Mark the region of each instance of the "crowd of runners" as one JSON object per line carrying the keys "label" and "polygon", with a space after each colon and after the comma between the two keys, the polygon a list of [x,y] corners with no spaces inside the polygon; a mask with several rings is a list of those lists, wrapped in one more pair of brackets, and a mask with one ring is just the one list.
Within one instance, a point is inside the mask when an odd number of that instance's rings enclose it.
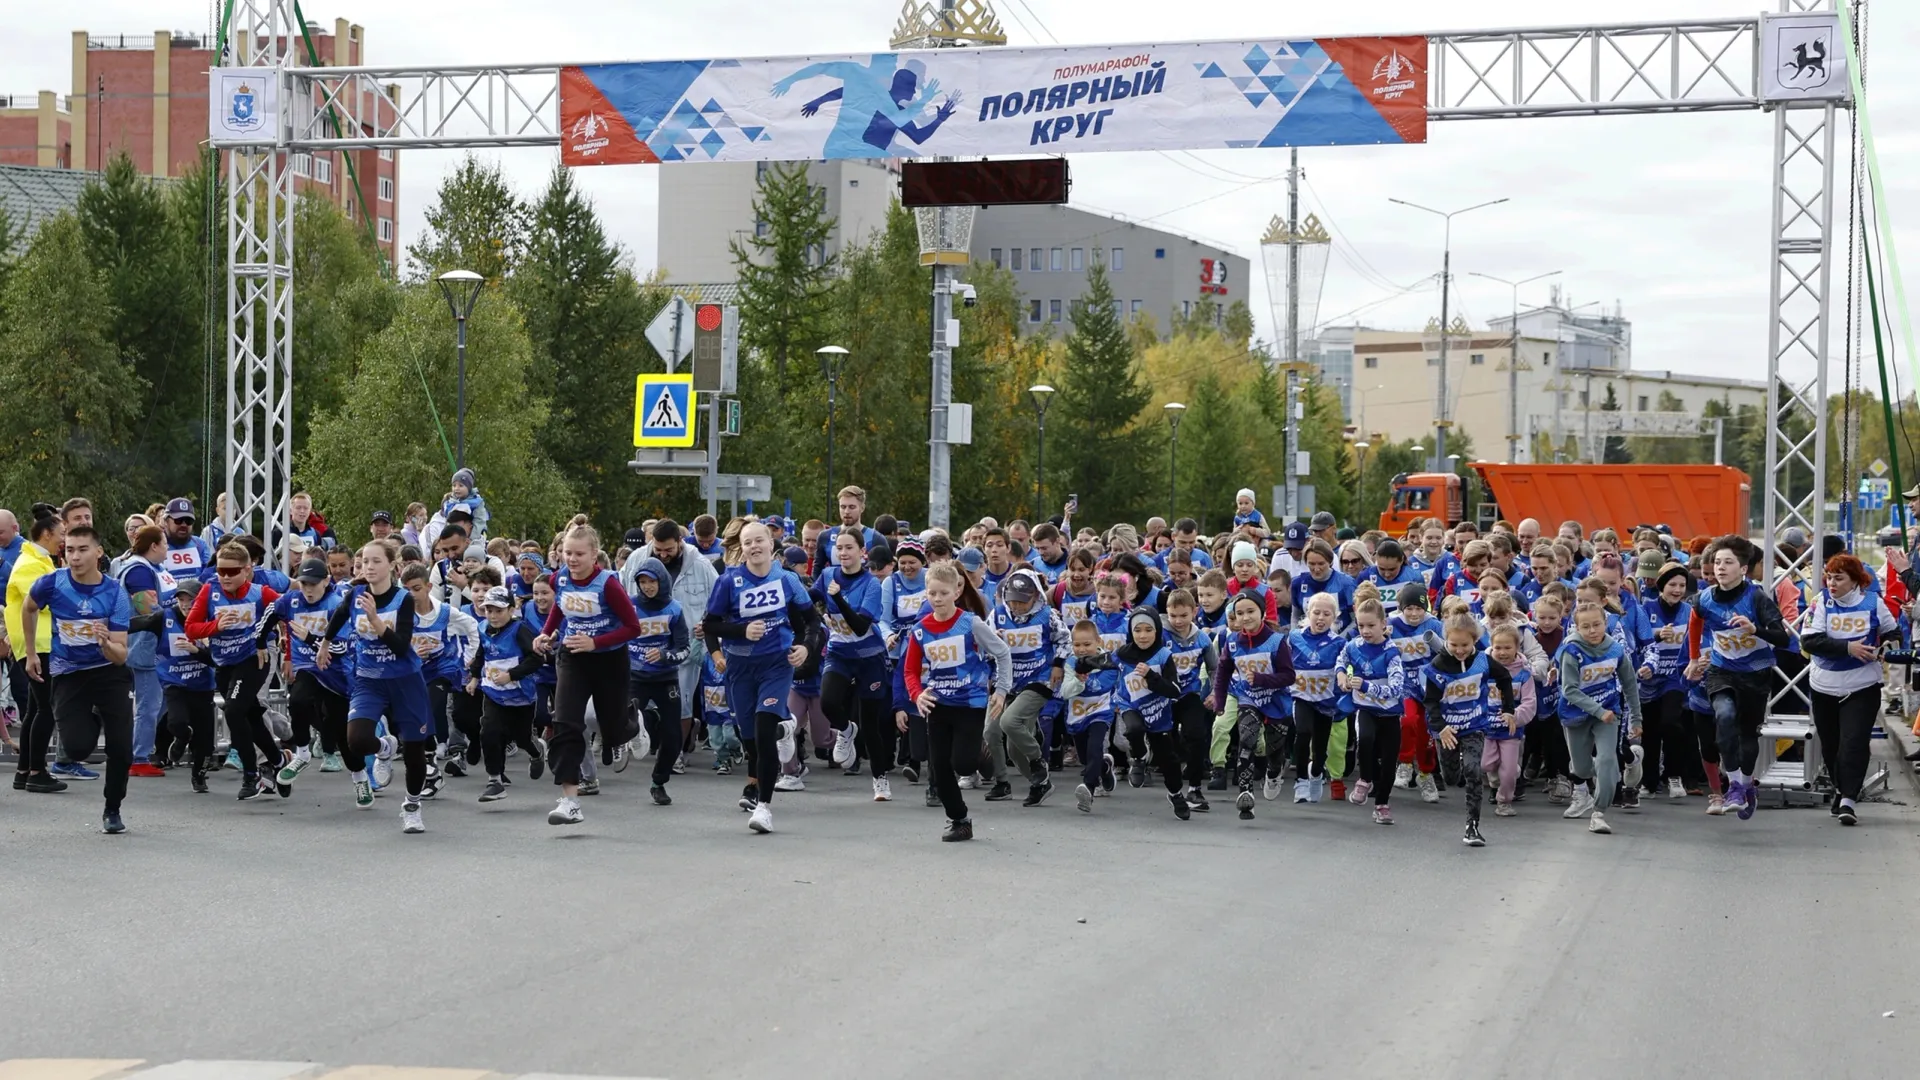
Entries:
{"label": "crowd of runners", "polygon": [[1329,514],[1272,527],[1242,490],[1230,526],[1204,537],[1194,519],[1079,528],[1071,502],[1046,522],[984,520],[955,536],[869,515],[862,489],[840,490],[835,523],[754,518],[647,521],[611,543],[579,516],[554,535],[519,540],[489,535],[490,516],[471,471],[461,470],[439,503],[374,514],[356,548],[297,495],[287,528],[265,538],[233,533],[180,497],[110,526],[83,497],[0,515],[4,732],[17,751],[16,792],[55,795],[98,781],[106,833],[122,833],[130,777],[211,792],[218,776],[245,802],[288,796],[310,771],[348,773],[357,807],[396,795],[405,832],[424,832],[423,804],[445,798],[508,799],[517,778],[557,786],[550,824],[576,827],[610,775],[647,761],[647,797],[669,807],[672,778],[696,768],[744,780],[738,805],[754,833],[772,831],[775,796],[827,782],[870,784],[874,803],[892,802],[901,779],[945,812],[944,841],[973,837],[971,797],[1033,809],[1069,800],[1080,813],[1153,785],[1171,816],[1286,814],[1282,804],[1345,800],[1380,825],[1393,825],[1396,799],[1438,804],[1449,787],[1460,791],[1466,845],[1483,846],[1482,809],[1513,817],[1525,800],[1604,835],[1645,799],[1698,800],[1707,815],[1753,816],[1762,722],[1784,677],[1805,667],[1834,818],[1855,825],[1885,673],[1881,654],[1903,634],[1902,606],[1920,578],[1895,552],[1881,578],[1831,540],[1807,575],[1773,575],[1761,548],[1743,536],[1676,538],[1656,522],[1623,535],[1568,520],[1544,537],[1539,523],[1416,523],[1404,537],[1338,528]]}

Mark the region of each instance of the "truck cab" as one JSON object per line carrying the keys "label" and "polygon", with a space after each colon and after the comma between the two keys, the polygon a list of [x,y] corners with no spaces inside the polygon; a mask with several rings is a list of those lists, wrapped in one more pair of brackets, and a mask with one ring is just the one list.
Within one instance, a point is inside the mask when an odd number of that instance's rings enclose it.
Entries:
{"label": "truck cab", "polygon": [[1378,528],[1394,536],[1402,536],[1415,520],[1434,517],[1451,524],[1460,521],[1463,511],[1463,490],[1461,477],[1453,473],[1403,473],[1395,476],[1391,482],[1392,495],[1390,505],[1380,516]]}

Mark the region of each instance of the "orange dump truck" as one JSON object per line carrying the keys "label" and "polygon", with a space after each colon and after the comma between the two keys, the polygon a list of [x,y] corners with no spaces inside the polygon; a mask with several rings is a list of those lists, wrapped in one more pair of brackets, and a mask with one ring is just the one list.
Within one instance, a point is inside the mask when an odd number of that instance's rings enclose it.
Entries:
{"label": "orange dump truck", "polygon": [[[1478,516],[1488,521],[1500,518],[1516,523],[1530,517],[1540,522],[1543,534],[1551,536],[1562,521],[1578,521],[1589,531],[1607,526],[1625,535],[1634,526],[1667,524],[1678,537],[1749,532],[1751,485],[1747,473],[1725,465],[1508,465],[1473,462],[1483,486]],[[1439,517],[1451,524],[1460,521],[1464,503],[1461,477],[1450,473],[1414,473],[1394,477],[1391,506],[1380,516],[1379,528],[1399,537],[1415,519]]]}

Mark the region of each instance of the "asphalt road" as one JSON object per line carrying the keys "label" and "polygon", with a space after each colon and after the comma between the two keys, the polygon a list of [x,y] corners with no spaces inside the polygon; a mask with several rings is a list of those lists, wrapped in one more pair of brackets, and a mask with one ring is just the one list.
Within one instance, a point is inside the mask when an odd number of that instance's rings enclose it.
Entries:
{"label": "asphalt road", "polygon": [[520,780],[511,799],[481,808],[473,778],[426,808],[427,834],[402,835],[393,797],[366,813],[351,807],[345,775],[308,774],[292,799],[236,803],[234,772],[219,773],[213,796],[190,795],[184,775],[133,782],[126,837],[99,836],[93,785],[57,797],[0,792],[0,901],[12,944],[0,974],[0,1057],[305,1059],[664,1077],[1251,1076],[1318,1068],[1356,1076],[1912,1076],[1920,1026],[1920,810],[1875,802],[1858,828],[1844,830],[1821,809],[1765,810],[1749,822],[1704,817],[1702,799],[1613,814],[1616,834],[1594,837],[1541,801],[1486,824],[1488,848],[1463,849],[1458,792],[1437,807],[1398,801],[1399,826],[1375,827],[1359,807],[1263,803],[1249,824],[1224,807],[1181,824],[1153,788],[1121,791],[1082,817],[1067,796],[1036,810],[975,802],[976,842],[938,844],[941,816],[902,781],[893,804],[871,804],[866,781],[818,774],[810,792],[778,797],[774,835],[752,836],[733,804],[738,784],[699,771],[674,779],[672,808],[648,805],[639,766],[587,801],[583,827],[548,827],[551,785]]}

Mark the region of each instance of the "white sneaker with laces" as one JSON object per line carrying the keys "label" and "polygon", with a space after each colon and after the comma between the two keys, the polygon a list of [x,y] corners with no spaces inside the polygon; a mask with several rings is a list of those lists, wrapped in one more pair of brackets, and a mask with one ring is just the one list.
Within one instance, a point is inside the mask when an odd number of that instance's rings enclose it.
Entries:
{"label": "white sneaker with laces", "polygon": [[797,722],[793,720],[785,720],[780,722],[780,734],[776,743],[779,761],[783,764],[792,761],[796,751],[795,734],[797,727]]}
{"label": "white sneaker with laces", "polygon": [[783,775],[774,783],[774,790],[782,792],[800,792],[806,790],[804,780],[798,775]]}
{"label": "white sneaker with laces", "polygon": [[1683,780],[1677,777],[1670,777],[1668,783],[1668,798],[1677,800],[1687,798],[1687,791]]}
{"label": "white sneaker with laces", "polygon": [[1612,830],[1610,826],[1606,821],[1602,812],[1595,810],[1590,817],[1588,831],[1592,833],[1605,834],[1610,834]]}
{"label": "white sneaker with laces", "polygon": [[748,826],[751,831],[762,834],[770,833],[772,829],[772,817],[770,805],[765,803],[761,803],[756,805],[749,818]]}
{"label": "white sneaker with laces", "polygon": [[977,781],[974,775],[970,774],[960,778],[957,785],[964,790],[973,790],[977,788]]}
{"label": "white sneaker with laces", "polygon": [[1264,781],[1262,791],[1262,797],[1269,802],[1278,798],[1282,789],[1282,779],[1277,776],[1267,776]]}
{"label": "white sneaker with laces", "polygon": [[1394,782],[1394,786],[1405,789],[1410,789],[1414,786],[1413,775],[1413,766],[1409,763],[1402,763],[1397,766]]}
{"label": "white sneaker with laces", "polygon": [[1565,819],[1577,819],[1595,811],[1596,801],[1593,795],[1582,786],[1578,786],[1573,789],[1571,802],[1562,815]]}
{"label": "white sneaker with laces", "polygon": [[872,780],[873,795],[873,801],[878,802],[892,801],[889,777],[879,777]]}
{"label": "white sneaker with laces", "polygon": [[549,825],[577,824],[583,822],[583,814],[579,803],[577,799],[562,796],[557,802],[555,807],[548,816]]}
{"label": "white sneaker with laces", "polygon": [[844,768],[849,767],[857,758],[857,738],[859,727],[857,723],[849,722],[846,727],[837,733],[832,752],[832,760],[835,765]]}
{"label": "white sneaker with laces", "polygon": [[1645,752],[1643,746],[1635,745],[1630,747],[1631,759],[1623,771],[1622,782],[1627,788],[1637,788],[1640,784],[1643,777]]}
{"label": "white sneaker with laces", "polygon": [[1422,801],[1430,804],[1440,802],[1440,795],[1437,786],[1431,773],[1420,773],[1417,778],[1417,785]]}
{"label": "white sneaker with laces", "polygon": [[402,815],[403,823],[403,832],[409,834],[421,833],[425,831],[419,803],[408,803],[403,805]]}

